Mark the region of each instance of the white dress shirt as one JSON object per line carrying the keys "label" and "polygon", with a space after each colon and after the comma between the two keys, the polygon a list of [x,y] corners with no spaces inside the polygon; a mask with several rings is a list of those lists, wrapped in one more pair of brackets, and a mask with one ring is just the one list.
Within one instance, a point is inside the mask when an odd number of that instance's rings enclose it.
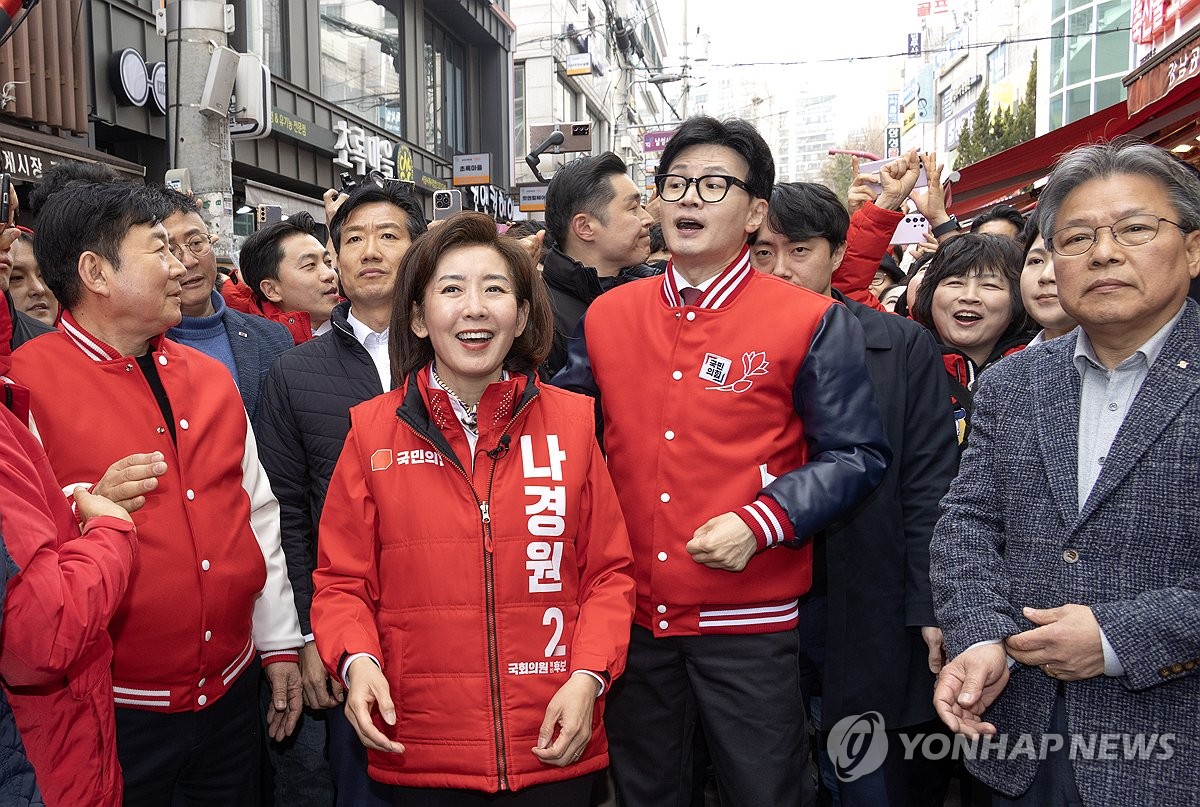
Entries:
{"label": "white dress shirt", "polygon": [[391,371],[389,345],[390,328],[386,328],[381,332],[376,332],[356,318],[352,307],[347,314],[347,320],[357,341],[365,348],[375,365],[384,392],[391,390]]}

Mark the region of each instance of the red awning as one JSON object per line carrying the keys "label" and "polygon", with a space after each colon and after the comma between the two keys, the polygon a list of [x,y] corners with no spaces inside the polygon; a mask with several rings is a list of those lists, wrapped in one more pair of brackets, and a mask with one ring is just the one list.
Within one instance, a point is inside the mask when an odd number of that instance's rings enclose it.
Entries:
{"label": "red awning", "polygon": [[966,219],[976,212],[1013,196],[1022,188],[1048,175],[1061,155],[1079,145],[1111,139],[1128,131],[1130,127],[1126,104],[1122,101],[1094,114],[961,169],[959,180],[952,184],[952,201],[949,212]]}

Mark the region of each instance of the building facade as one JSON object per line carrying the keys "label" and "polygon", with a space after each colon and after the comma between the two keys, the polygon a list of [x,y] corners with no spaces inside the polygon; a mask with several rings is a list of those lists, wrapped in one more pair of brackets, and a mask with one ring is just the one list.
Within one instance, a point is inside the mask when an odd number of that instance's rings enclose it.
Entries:
{"label": "building facade", "polygon": [[552,150],[542,156],[541,173],[550,178],[556,166],[583,153],[616,152],[630,167],[634,182],[644,183],[643,133],[676,122],[660,83],[667,40],[657,3],[650,0],[512,0],[512,15],[517,27],[514,54],[514,117],[512,167],[518,185],[540,185],[524,158],[535,145],[539,127],[571,123],[590,123],[590,145],[587,152]]}
{"label": "building facade", "polygon": [[49,166],[62,161],[105,163],[129,179],[137,179],[145,175],[144,165],[97,147],[91,116],[95,106],[91,43],[86,25],[81,28],[76,12],[80,5],[69,0],[44,0],[11,35],[0,54],[0,170],[10,175],[19,192],[26,190]]}
{"label": "building facade", "polygon": [[1048,42],[1040,44],[1039,57],[1047,68],[1039,80],[1038,133],[1042,134],[1082,119],[1127,99],[1122,79],[1135,65],[1135,54],[1130,35],[1131,0],[1048,0],[1050,26]]}
{"label": "building facade", "polygon": [[939,151],[952,165],[962,128],[974,114],[977,103],[986,87],[989,112],[1013,107],[1023,99],[1039,38],[1044,37],[1047,26],[1046,0],[1018,0],[1002,5],[972,0],[940,0],[934,3],[918,3],[918,41],[910,41],[901,96],[901,145],[904,150],[914,147]]}
{"label": "building facade", "polygon": [[[244,235],[253,229],[252,206],[277,203],[287,212],[305,208],[322,222],[321,193],[340,184],[343,171],[360,177],[371,169],[412,184],[428,201],[433,191],[450,187],[452,157],[464,153],[490,153],[494,156],[489,189],[464,192],[464,208],[476,207],[498,216],[506,212],[511,182],[511,42],[514,30],[506,0],[233,0],[235,27],[228,44],[238,52],[258,54],[271,71],[271,133],[263,138],[232,143],[233,198],[225,201],[237,212],[233,232]],[[166,112],[176,66],[166,64],[166,42],[156,26],[155,0],[43,0],[0,53],[0,77],[20,81],[31,71],[46,84],[72,88],[72,110],[56,110],[37,100],[41,88],[16,83],[11,90],[16,99],[0,110],[0,136],[5,147],[19,141],[34,149],[49,137],[51,148],[78,159],[110,163],[127,174],[161,183],[169,166]],[[217,249],[236,252],[237,237]],[[36,171],[21,179],[36,180]]]}

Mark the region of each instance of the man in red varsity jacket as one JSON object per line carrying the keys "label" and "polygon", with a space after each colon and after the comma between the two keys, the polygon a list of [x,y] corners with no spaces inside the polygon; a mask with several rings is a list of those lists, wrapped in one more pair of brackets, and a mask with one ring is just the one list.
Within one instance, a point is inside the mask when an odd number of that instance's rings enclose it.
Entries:
{"label": "man in red varsity jacket", "polygon": [[626,676],[612,690],[607,720],[615,778],[624,805],[688,804],[690,799],[693,736],[697,719],[703,722],[724,805],[811,805],[815,787],[807,772],[807,726],[798,683],[797,600],[811,585],[811,536],[851,508],[878,483],[891,457],[866,370],[862,329],[844,305],[751,269],[746,238],[762,224],[774,179],[773,158],[758,132],[749,123],[698,117],[685,122],[665,149],[657,178],[664,234],[674,258],[663,277],[635,281],[606,293],[591,305],[557,384],[601,396],[610,469],[631,534],[638,594]]}
{"label": "man in red varsity jacket", "polygon": [[64,308],[60,330],[28,343],[13,354],[12,377],[29,389],[31,420],[61,487],[89,486],[133,510],[140,548],[125,597],[108,627],[113,641],[112,689],[116,715],[117,754],[125,777],[125,805],[236,805],[257,803],[260,738],[255,657],[260,655],[274,691],[267,722],[271,736],[282,737],[293,728],[301,706],[297,656],[301,636],[279,536],[278,506],[262,469],[241,398],[226,368],[215,359],[163,338],[166,329],[179,321],[182,265],[172,256],[162,219],[172,211],[159,190],[121,184],[77,184],[51,197],[41,211],[35,250],[45,278]]}

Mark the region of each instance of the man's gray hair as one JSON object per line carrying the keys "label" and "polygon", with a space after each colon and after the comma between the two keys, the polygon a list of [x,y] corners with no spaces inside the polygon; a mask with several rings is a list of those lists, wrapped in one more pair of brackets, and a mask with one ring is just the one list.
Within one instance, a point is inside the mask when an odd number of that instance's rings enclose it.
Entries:
{"label": "man's gray hair", "polygon": [[1056,230],[1057,214],[1065,198],[1077,187],[1091,180],[1122,174],[1146,176],[1163,183],[1183,231],[1200,230],[1200,180],[1194,171],[1161,148],[1133,139],[1120,139],[1076,148],[1061,158],[1051,174],[1047,185],[1038,199],[1038,225],[1047,245]]}

